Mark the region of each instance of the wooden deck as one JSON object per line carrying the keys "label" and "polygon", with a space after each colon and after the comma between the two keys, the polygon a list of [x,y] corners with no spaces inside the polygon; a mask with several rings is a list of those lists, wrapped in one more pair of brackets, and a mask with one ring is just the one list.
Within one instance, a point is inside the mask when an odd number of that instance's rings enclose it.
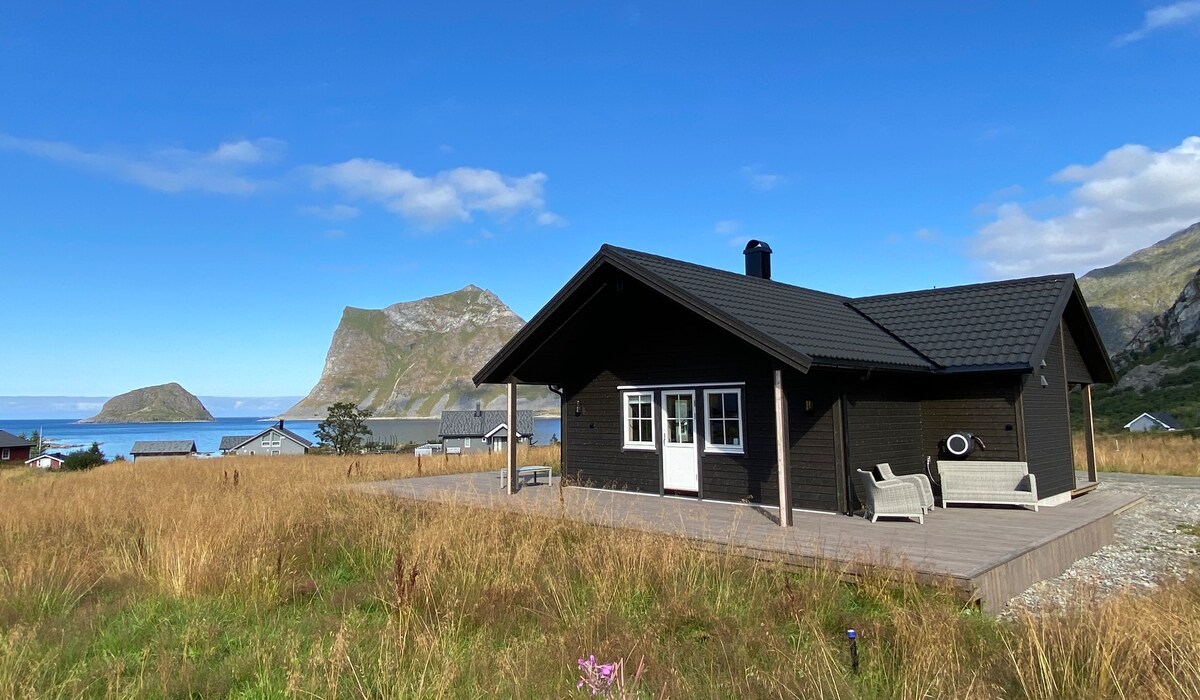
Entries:
{"label": "wooden deck", "polygon": [[[926,517],[924,526],[908,520],[870,522],[862,518],[794,510],[794,528],[780,528],[776,508],[568,487],[563,489],[566,517],[605,526],[641,530],[686,538],[702,548],[734,549],[747,556],[801,567],[820,562],[840,568],[852,576],[866,568],[913,571],[920,581],[945,580],[962,592],[965,600],[978,601],[986,611],[995,611],[1037,581],[1056,576],[1079,559],[1114,541],[1113,515],[1140,502],[1140,497],[1117,493],[1093,492],[1056,507],[1044,507],[1038,512],[1012,507],[966,507],[938,508]],[[551,485],[526,486],[511,497],[501,489],[497,471],[483,473],[405,479],[361,485],[364,491],[412,499],[562,517],[557,477]]]}

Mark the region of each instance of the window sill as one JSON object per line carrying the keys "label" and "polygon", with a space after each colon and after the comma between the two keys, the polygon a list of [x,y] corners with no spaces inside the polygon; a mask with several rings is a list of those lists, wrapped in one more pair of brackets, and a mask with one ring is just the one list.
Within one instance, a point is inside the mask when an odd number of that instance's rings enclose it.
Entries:
{"label": "window sill", "polygon": [[657,446],[653,444],[623,444],[621,450],[627,451],[653,452],[657,451]]}
{"label": "window sill", "polygon": [[717,447],[709,446],[704,449],[705,454],[737,455],[744,455],[745,453],[744,448],[738,447],[731,447],[727,448],[723,447]]}

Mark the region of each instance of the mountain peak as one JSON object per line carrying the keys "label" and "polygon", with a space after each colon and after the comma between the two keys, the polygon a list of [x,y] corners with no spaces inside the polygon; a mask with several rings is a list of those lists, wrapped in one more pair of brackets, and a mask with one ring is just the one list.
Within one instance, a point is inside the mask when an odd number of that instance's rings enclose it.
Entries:
{"label": "mountain peak", "polygon": [[1179,292],[1200,267],[1200,222],[1182,229],[1153,245],[1135,252],[1115,264],[1090,271],[1079,279],[1079,286],[1087,301],[1106,347],[1110,355],[1118,354],[1141,328],[1173,304]]}
{"label": "mountain peak", "polygon": [[[470,409],[477,401],[489,406],[502,404],[504,390],[498,387],[475,387],[470,377],[493,356],[525,323],[493,293],[472,284],[454,292],[392,304],[383,309],[360,309],[347,306],[332,340],[320,380],[310,393],[283,415],[289,418],[324,418],[327,405],[346,400],[371,410],[377,416],[437,416],[443,409]],[[545,390],[531,390],[527,395],[533,402],[524,408],[557,408],[557,398]]]}

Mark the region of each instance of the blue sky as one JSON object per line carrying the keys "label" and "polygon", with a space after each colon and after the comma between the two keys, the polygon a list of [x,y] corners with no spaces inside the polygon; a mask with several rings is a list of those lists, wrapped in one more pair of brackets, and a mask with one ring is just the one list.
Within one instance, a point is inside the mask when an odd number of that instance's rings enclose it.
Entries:
{"label": "blue sky", "polygon": [[9,1],[0,6],[0,243],[7,254],[4,313],[52,341],[0,343],[0,395],[110,395],[148,384],[177,381],[196,394],[249,396],[299,395],[314,385],[344,305],[373,308],[478,284],[528,318],[605,242],[739,270],[741,245],[751,236],[771,242],[776,279],[844,294],[859,295],[1063,271],[1086,273],[1200,219],[1200,2],[690,3],[480,3],[276,4],[58,3]]}

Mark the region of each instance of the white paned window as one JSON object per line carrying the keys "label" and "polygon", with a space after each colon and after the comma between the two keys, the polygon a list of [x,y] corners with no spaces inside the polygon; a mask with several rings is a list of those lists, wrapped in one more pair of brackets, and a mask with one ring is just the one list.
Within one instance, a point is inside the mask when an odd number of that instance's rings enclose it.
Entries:
{"label": "white paned window", "polygon": [[623,392],[624,427],[623,432],[623,447],[633,449],[655,449],[653,394],[649,392]]}
{"label": "white paned window", "polygon": [[705,390],[705,416],[707,427],[706,451],[740,454],[744,453],[744,438],[742,416],[742,393],[740,389],[718,389],[716,390]]}

